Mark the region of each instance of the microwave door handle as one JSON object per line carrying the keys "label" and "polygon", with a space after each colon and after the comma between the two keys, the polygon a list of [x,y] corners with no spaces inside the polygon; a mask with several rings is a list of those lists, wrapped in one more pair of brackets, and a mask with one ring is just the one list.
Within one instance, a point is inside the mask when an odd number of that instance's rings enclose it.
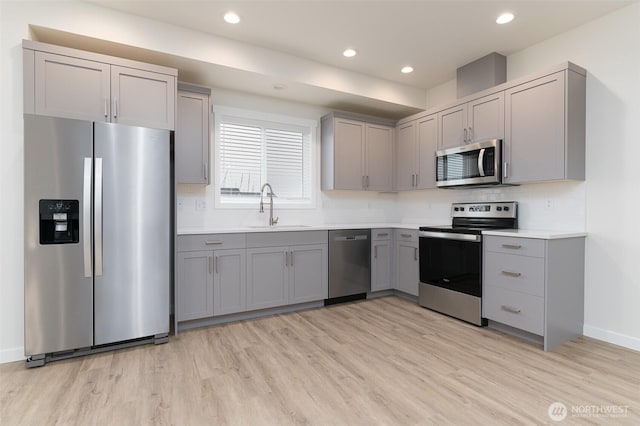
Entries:
{"label": "microwave door handle", "polygon": [[478,158],[478,166],[479,174],[482,178],[483,177],[485,176],[484,165],[484,160],[485,148],[484,148],[480,150]]}

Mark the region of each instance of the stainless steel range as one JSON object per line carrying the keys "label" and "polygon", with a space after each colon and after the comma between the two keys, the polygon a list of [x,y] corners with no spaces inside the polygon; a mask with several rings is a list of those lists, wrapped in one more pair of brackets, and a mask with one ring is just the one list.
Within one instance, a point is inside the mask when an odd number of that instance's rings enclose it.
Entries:
{"label": "stainless steel range", "polygon": [[419,238],[420,271],[419,298],[419,305],[463,320],[479,326],[486,325],[486,320],[482,318],[482,231],[489,229],[517,229],[517,202],[487,202],[485,203],[453,203],[451,209],[452,224],[444,226],[430,226],[420,227]]}

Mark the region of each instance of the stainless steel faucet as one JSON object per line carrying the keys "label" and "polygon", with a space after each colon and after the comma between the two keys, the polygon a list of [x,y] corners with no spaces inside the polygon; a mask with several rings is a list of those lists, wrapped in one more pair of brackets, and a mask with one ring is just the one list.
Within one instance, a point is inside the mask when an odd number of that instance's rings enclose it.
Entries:
{"label": "stainless steel faucet", "polygon": [[270,215],[269,220],[269,225],[272,226],[278,224],[279,217],[273,218],[273,197],[274,195],[272,187],[269,183],[262,184],[261,193],[259,212],[262,213],[264,212],[264,208],[263,195],[265,187],[269,187],[269,192],[270,202],[269,200],[270,207],[269,211]]}

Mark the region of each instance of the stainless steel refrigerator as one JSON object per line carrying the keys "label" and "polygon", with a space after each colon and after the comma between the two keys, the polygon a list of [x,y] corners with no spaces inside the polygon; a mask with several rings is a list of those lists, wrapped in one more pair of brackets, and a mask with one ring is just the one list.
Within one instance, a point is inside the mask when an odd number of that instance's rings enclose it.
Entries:
{"label": "stainless steel refrigerator", "polygon": [[58,356],[88,353],[126,341],[133,344],[143,338],[157,342],[165,342],[169,331],[169,309],[171,238],[170,131],[108,123],[82,121],[25,114],[25,278],[25,352],[28,366],[37,366]]}

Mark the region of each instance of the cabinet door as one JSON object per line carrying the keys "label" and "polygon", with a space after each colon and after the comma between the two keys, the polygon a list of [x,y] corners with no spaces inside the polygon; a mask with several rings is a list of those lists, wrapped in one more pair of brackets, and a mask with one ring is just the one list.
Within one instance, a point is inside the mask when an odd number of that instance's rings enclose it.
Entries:
{"label": "cabinet door", "polygon": [[504,93],[500,92],[473,101],[468,103],[468,137],[471,141],[476,142],[494,139],[504,139]]}
{"label": "cabinet door", "polygon": [[285,305],[288,301],[288,250],[281,247],[279,248],[261,248],[247,249],[247,310],[261,309]]}
{"label": "cabinet door", "polygon": [[334,185],[335,189],[364,189],[364,179],[365,123],[349,120],[336,118],[334,124]]}
{"label": "cabinet door", "polygon": [[213,253],[210,251],[178,252],[177,272],[178,276],[176,284],[177,289],[176,294],[176,315],[177,321],[182,321],[210,317],[214,315],[213,304]]}
{"label": "cabinet door", "polygon": [[398,242],[397,251],[397,258],[396,262],[397,268],[397,289],[406,293],[416,296],[418,296],[419,272],[419,265],[418,246],[412,243]]}
{"label": "cabinet door", "polygon": [[378,191],[391,191],[393,184],[393,130],[391,127],[371,124],[366,124],[366,189]]}
{"label": "cabinet door", "polygon": [[417,125],[417,147],[418,169],[416,179],[416,189],[430,189],[436,187],[436,178],[435,163],[436,165],[435,153],[437,150],[437,117],[435,114],[418,120]]}
{"label": "cabinet door", "polygon": [[414,189],[415,184],[416,164],[416,123],[414,121],[404,124],[396,128],[395,154],[395,190],[409,190]]}
{"label": "cabinet door", "polygon": [[223,315],[238,312],[242,312],[246,310],[246,251],[243,249],[235,250],[218,250],[214,251],[214,264],[213,311],[214,315]]}
{"label": "cabinet door", "polygon": [[112,121],[118,123],[153,128],[174,130],[174,125],[176,86],[175,76],[173,76],[113,65],[111,69],[111,79]]}
{"label": "cabinet door", "polygon": [[392,288],[391,275],[391,264],[392,260],[391,255],[391,240],[385,241],[374,241],[372,244],[372,253],[371,288],[372,291],[378,291]]}
{"label": "cabinet door", "polygon": [[175,136],[175,174],[177,183],[190,183],[209,184],[209,150],[210,132],[209,95],[184,91],[179,91],[177,101],[177,118]]}
{"label": "cabinet door", "polygon": [[42,52],[35,52],[35,114],[96,121],[109,121],[110,75],[110,65],[102,63]]}
{"label": "cabinet door", "polygon": [[460,146],[465,144],[465,130],[467,122],[467,108],[466,104],[462,104],[437,113],[439,131],[438,129],[438,145],[439,149],[445,149]]}
{"label": "cabinet door", "polygon": [[318,245],[312,245],[291,247],[289,254],[289,303],[299,303],[322,300],[328,298],[328,247],[325,243]]}
{"label": "cabinet door", "polygon": [[505,121],[505,165],[504,169],[505,182],[516,183],[564,179],[565,166],[565,72],[563,71],[530,82],[505,91],[506,116]]}

